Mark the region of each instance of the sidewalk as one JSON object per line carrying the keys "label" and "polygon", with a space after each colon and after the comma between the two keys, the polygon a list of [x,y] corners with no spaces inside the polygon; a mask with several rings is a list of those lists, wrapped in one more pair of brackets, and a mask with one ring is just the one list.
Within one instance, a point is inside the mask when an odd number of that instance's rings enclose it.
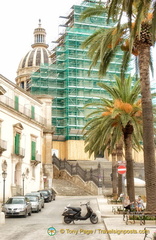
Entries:
{"label": "sidewalk", "polygon": [[[109,234],[110,240],[130,240],[134,239],[139,240],[143,240],[145,236],[145,230],[144,230],[146,227],[149,232],[147,236],[152,238],[152,235],[155,230],[156,232],[156,222],[154,221],[146,221],[146,224],[144,225],[140,225],[140,221],[138,220],[134,223],[128,223],[128,225],[127,226],[124,220],[123,222],[123,215],[121,214],[114,214],[112,211],[112,206],[117,206],[119,205],[109,204],[107,203],[107,199],[102,196],[98,196],[97,199],[99,207],[100,213],[101,211],[102,221],[103,221],[106,228],[109,232]],[[147,238],[145,239],[149,239],[151,238]]]}

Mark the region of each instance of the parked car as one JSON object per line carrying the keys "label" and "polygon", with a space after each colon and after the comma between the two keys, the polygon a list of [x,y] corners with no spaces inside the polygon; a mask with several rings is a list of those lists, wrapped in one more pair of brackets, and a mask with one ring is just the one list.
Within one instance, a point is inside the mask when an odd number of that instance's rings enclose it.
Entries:
{"label": "parked car", "polygon": [[37,212],[38,214],[39,210],[40,212],[42,208],[41,204],[41,201],[39,201],[39,197],[38,196],[26,194],[25,196],[28,198],[31,203],[32,207],[32,212]]}
{"label": "parked car", "polygon": [[52,200],[55,200],[56,196],[56,191],[52,188],[50,189],[46,189],[49,191],[51,195]]}
{"label": "parked car", "polygon": [[32,211],[32,207],[30,202],[28,198],[24,196],[15,196],[10,198],[9,198],[6,203],[2,205],[2,212],[6,213],[5,214],[5,216],[22,216],[27,217],[27,215],[31,216]]}
{"label": "parked car", "polygon": [[45,190],[39,190],[38,192],[42,193],[44,197],[44,202],[48,202],[52,201],[52,197],[49,191],[44,189]]}
{"label": "parked car", "polygon": [[38,196],[41,203],[42,208],[44,208],[44,197],[42,193],[35,191],[37,192],[34,191],[30,193],[32,194],[30,195],[33,195]]}

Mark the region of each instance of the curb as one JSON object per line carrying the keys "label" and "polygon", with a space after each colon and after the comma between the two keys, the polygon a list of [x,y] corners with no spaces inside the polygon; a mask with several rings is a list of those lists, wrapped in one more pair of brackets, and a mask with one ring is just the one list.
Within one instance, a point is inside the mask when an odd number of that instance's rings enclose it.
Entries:
{"label": "curb", "polygon": [[[100,209],[100,205],[98,199],[99,198],[95,198],[97,199],[97,203],[99,211],[101,215],[101,222],[103,222],[105,229],[107,232],[108,239],[111,240],[110,234],[109,234],[107,226],[104,219],[105,216],[103,216]],[[103,219],[102,220],[102,218],[103,218]]]}

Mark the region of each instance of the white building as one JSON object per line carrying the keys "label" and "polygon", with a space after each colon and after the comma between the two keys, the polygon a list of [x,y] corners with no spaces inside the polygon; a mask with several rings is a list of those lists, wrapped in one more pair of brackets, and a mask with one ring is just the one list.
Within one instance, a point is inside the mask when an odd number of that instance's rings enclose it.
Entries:
{"label": "white building", "polygon": [[[13,195],[21,194],[44,188],[46,186],[51,188],[52,182],[52,174],[51,151],[52,134],[51,117],[51,113],[52,97],[46,96],[41,96],[35,97],[13,83],[0,74],[0,190],[0,201],[2,201]],[[7,174],[5,182],[1,172],[6,172]],[[22,174],[24,174],[24,178],[23,180]]]}

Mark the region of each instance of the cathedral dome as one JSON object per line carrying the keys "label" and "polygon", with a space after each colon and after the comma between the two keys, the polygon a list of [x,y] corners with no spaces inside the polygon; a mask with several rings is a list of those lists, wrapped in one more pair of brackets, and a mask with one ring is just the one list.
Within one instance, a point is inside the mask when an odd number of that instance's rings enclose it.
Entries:
{"label": "cathedral dome", "polygon": [[16,83],[17,85],[23,87],[21,88],[27,89],[27,85],[30,80],[30,76],[33,72],[37,71],[42,64],[51,64],[51,59],[50,57],[51,53],[49,49],[48,51],[48,44],[46,44],[46,33],[45,29],[41,27],[41,22],[39,19],[39,26],[34,31],[34,42],[31,46],[32,48],[21,60],[18,67],[17,72]]}
{"label": "cathedral dome", "polygon": [[44,47],[40,47],[38,46],[31,50],[24,56],[20,62],[17,72],[18,72],[22,69],[24,68],[35,67],[39,68],[41,64],[50,64],[51,62],[51,58],[48,57],[52,54],[51,53],[48,49]]}

